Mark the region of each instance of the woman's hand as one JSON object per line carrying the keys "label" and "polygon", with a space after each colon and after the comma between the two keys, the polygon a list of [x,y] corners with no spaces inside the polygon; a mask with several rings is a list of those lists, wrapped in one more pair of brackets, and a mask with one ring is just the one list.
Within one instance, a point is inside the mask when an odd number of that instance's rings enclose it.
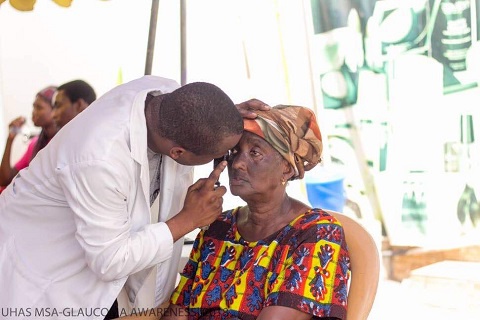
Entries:
{"label": "woman's hand", "polygon": [[260,110],[262,111],[266,111],[270,110],[270,106],[267,104],[257,99],[251,99],[236,105],[237,109],[244,118],[254,119],[258,115],[254,112]]}
{"label": "woman's hand", "polygon": [[9,125],[9,138],[12,139],[20,132],[20,128],[24,125],[26,121],[25,117],[20,116],[13,120]]}

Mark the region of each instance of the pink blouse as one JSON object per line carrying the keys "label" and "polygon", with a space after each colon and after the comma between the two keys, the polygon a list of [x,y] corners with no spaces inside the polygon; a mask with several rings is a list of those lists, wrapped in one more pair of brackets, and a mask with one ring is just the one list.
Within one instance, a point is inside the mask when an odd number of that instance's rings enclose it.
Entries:
{"label": "pink blouse", "polygon": [[36,144],[38,140],[38,136],[34,136],[30,141],[26,151],[22,157],[22,158],[18,160],[14,167],[17,171],[19,171],[24,168],[28,167],[29,164],[32,159],[34,149]]}

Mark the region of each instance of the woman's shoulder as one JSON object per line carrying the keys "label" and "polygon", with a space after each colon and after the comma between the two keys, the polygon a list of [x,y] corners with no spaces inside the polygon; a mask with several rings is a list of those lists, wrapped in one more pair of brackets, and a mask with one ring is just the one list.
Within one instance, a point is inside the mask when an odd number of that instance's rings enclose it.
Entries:
{"label": "woman's shoulder", "polygon": [[226,236],[233,236],[236,225],[236,215],[240,207],[232,209],[230,209],[222,212],[217,218],[209,227],[204,233],[204,237],[210,237],[218,239],[222,239]]}
{"label": "woman's shoulder", "polygon": [[323,209],[319,208],[311,208],[302,215],[300,217],[298,220],[298,223],[301,227],[303,229],[311,227],[318,225],[337,225],[341,226],[340,222],[332,215]]}
{"label": "woman's shoulder", "polygon": [[225,211],[223,211],[217,219],[218,222],[218,220],[223,221],[232,221],[236,220],[237,214],[241,208],[242,207],[234,207],[236,208],[229,209]]}
{"label": "woman's shoulder", "polygon": [[33,136],[29,139],[28,144],[28,148],[32,148],[33,149],[37,142],[39,138],[39,137],[40,136],[36,135],[34,136]]}

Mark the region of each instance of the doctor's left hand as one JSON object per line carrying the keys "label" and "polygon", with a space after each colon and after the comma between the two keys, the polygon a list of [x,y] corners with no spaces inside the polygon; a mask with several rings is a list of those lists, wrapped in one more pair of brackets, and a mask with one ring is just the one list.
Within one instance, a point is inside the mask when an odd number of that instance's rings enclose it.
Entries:
{"label": "doctor's left hand", "polygon": [[267,104],[257,99],[251,99],[238,104],[236,104],[237,109],[244,118],[254,119],[258,115],[254,112],[260,110],[262,111],[266,111],[270,110],[271,107]]}

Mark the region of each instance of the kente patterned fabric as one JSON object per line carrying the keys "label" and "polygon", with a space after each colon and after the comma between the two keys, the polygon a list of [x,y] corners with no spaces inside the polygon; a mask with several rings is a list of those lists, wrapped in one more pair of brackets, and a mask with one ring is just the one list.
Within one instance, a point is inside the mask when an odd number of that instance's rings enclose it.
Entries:
{"label": "kente patterned fabric", "polygon": [[295,176],[291,179],[302,179],[305,172],[311,169],[320,162],[322,151],[322,136],[313,111],[305,107],[286,105],[278,105],[267,111],[255,111],[258,116],[254,119],[244,119],[244,130],[254,133],[261,137],[271,144],[295,169]]}
{"label": "kente patterned fabric", "polygon": [[312,209],[300,215],[279,231],[263,240],[255,242],[246,242],[238,232],[236,219],[237,209],[226,211],[205,231],[201,231],[193,245],[190,257],[182,273],[179,284],[172,295],[171,303],[188,308],[188,319],[227,319],[231,317],[237,317],[241,319],[256,319],[264,307],[271,306],[282,306],[296,309],[312,315],[313,319],[346,319],[347,287],[350,275],[350,263],[343,228],[336,219],[321,209]]}

